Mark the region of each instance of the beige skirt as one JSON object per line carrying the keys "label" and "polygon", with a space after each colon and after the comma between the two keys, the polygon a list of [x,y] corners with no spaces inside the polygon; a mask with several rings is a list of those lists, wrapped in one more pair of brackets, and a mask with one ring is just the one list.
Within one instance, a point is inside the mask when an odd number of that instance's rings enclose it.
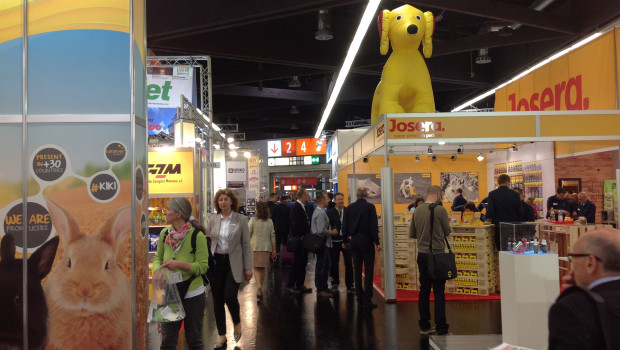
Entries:
{"label": "beige skirt", "polygon": [[268,267],[271,256],[271,252],[265,251],[254,251],[253,254],[253,266],[256,267]]}

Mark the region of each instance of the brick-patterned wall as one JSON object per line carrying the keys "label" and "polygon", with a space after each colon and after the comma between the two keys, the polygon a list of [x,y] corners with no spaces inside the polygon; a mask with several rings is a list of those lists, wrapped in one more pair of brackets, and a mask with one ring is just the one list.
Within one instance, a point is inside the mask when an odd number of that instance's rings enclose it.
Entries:
{"label": "brick-patterned wall", "polygon": [[596,223],[600,223],[601,219],[600,212],[603,207],[603,180],[616,178],[612,164],[612,151],[573,157],[555,159],[555,185],[557,188],[558,178],[581,178],[582,191],[586,192],[590,201],[596,205]]}

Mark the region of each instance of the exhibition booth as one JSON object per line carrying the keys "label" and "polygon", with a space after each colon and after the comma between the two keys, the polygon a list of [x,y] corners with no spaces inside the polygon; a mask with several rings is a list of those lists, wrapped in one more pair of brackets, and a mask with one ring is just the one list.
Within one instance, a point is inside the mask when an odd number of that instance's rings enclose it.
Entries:
{"label": "exhibition booth", "polygon": [[[620,138],[620,113],[617,108],[618,93],[617,56],[618,29],[614,29],[561,57],[545,61],[495,90],[495,112],[420,113],[384,114],[348,148],[340,151],[337,166],[340,191],[353,203],[355,188],[362,186],[370,188],[369,202],[374,203],[380,216],[381,261],[375,269],[376,287],[388,302],[403,300],[404,291],[418,288],[415,240],[409,238],[407,227],[411,218],[406,208],[417,195],[425,195],[429,185],[440,185],[445,192],[444,206],[449,207],[457,188],[462,188],[464,197],[478,204],[494,188],[498,174],[509,174],[512,187],[521,187],[544,218],[546,211],[546,199],[554,194],[557,186],[565,186],[576,192],[587,191],[600,205],[602,214],[597,213],[596,223],[614,224],[617,219],[617,187],[610,185],[620,178],[618,149]],[[580,234],[600,226],[592,225],[577,225],[572,222],[543,222],[512,229],[512,238],[503,226],[498,230],[483,222],[453,215],[451,244],[456,257],[459,276],[446,284],[446,293],[491,297],[501,279],[504,342],[536,348],[546,348],[546,312],[559,293],[559,277],[570,269],[565,257]],[[494,247],[494,232],[500,232],[500,247]],[[517,327],[511,320],[529,320],[526,326]],[[546,252],[539,251],[543,240]],[[525,301],[516,295],[529,295]],[[537,336],[527,338],[535,329]]]}

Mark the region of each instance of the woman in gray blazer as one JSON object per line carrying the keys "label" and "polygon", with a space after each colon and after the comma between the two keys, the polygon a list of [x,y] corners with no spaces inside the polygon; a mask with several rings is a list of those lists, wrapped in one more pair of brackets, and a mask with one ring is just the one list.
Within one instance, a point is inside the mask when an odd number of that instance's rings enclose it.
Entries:
{"label": "woman in gray blazer", "polygon": [[228,307],[234,324],[234,338],[237,343],[241,337],[240,307],[237,297],[240,282],[252,279],[252,254],[250,242],[250,233],[246,217],[236,212],[239,206],[239,201],[235,193],[228,188],[217,191],[214,201],[217,214],[210,218],[206,228],[206,233],[211,239],[211,245],[210,249],[215,261],[214,279],[211,285],[214,303],[214,311],[219,337],[214,347],[215,349],[226,348],[226,322],[224,304]]}

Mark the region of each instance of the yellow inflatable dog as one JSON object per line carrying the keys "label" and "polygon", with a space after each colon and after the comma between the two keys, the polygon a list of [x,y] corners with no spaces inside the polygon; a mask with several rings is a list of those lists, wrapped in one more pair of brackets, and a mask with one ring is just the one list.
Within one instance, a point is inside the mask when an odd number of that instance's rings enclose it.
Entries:
{"label": "yellow inflatable dog", "polygon": [[409,5],[404,5],[391,11],[383,10],[378,19],[379,32],[381,37],[380,51],[383,56],[388,53],[390,42],[393,50],[384,67],[381,80],[378,85],[373,96],[371,118],[372,125],[376,122],[379,116],[389,113],[435,112],[435,105],[429,72],[418,48],[422,42],[424,57],[429,58],[432,53],[432,36],[434,29],[434,15],[430,12],[423,12]]}

